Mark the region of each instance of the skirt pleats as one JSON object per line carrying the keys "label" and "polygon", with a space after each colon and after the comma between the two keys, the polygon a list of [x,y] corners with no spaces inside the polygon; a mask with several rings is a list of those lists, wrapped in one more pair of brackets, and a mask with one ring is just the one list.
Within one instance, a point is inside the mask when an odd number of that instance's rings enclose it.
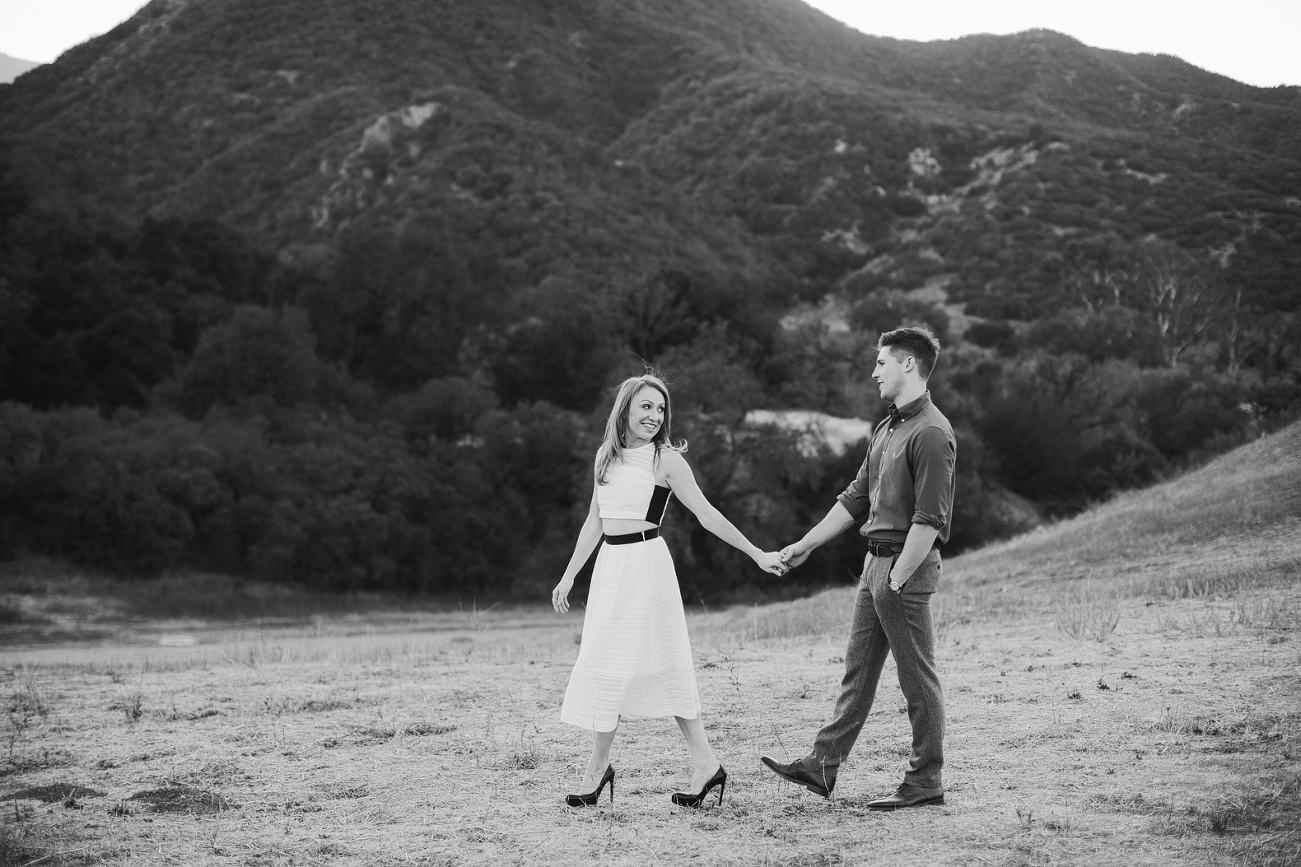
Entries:
{"label": "skirt pleats", "polygon": [[662,537],[650,541],[616,546],[602,544],[593,571],[578,658],[567,687],[560,720],[589,730],[608,731],[615,729],[620,717],[697,717],[701,709],[683,605],[671,555]]}

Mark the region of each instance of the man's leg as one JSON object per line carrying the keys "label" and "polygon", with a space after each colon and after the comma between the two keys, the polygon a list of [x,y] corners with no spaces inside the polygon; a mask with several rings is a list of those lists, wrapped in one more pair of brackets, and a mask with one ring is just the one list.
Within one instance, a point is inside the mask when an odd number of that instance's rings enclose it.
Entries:
{"label": "man's leg", "polygon": [[929,603],[939,579],[940,557],[938,550],[933,550],[904,585],[903,593],[895,593],[886,587],[877,590],[876,601],[878,613],[896,662],[900,687],[905,697],[912,730],[912,750],[909,769],[904,778],[905,783],[925,788],[942,787],[944,716],[943,696],[935,658],[934,632]]}
{"label": "man's leg", "polygon": [[834,783],[839,767],[854,746],[872,706],[883,665],[891,649],[889,640],[878,615],[874,595],[883,584],[880,577],[887,576],[892,560],[869,555],[862,575],[852,617],[841,690],[832,718],[817,734],[812,753],[801,761],[811,770],[821,770],[830,788]]}

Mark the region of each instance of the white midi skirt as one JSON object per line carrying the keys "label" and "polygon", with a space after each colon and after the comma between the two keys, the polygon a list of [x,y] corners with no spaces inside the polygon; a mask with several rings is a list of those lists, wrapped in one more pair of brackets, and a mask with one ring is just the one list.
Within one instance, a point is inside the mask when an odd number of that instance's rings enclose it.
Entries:
{"label": "white midi skirt", "polygon": [[667,546],[661,537],[649,541],[613,546],[602,543],[595,563],[584,621],[579,655],[567,687],[560,720],[590,730],[601,732],[615,730],[621,716],[696,718],[701,710],[682,600],[673,563]]}

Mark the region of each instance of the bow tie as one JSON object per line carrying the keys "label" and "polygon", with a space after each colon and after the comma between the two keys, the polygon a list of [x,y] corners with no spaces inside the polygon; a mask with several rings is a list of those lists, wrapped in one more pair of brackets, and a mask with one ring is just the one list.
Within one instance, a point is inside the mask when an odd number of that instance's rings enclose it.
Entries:
{"label": "bow tie", "polygon": [[888,408],[888,412],[892,426],[898,424],[902,421],[902,417],[895,404],[891,404]]}

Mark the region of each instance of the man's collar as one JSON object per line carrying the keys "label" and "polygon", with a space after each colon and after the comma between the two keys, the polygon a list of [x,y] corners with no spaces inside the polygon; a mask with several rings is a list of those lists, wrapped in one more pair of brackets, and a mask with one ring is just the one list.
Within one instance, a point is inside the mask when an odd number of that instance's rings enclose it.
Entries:
{"label": "man's collar", "polygon": [[891,404],[887,410],[893,423],[899,423],[910,418],[931,404],[929,391],[926,391],[919,397],[901,407]]}

